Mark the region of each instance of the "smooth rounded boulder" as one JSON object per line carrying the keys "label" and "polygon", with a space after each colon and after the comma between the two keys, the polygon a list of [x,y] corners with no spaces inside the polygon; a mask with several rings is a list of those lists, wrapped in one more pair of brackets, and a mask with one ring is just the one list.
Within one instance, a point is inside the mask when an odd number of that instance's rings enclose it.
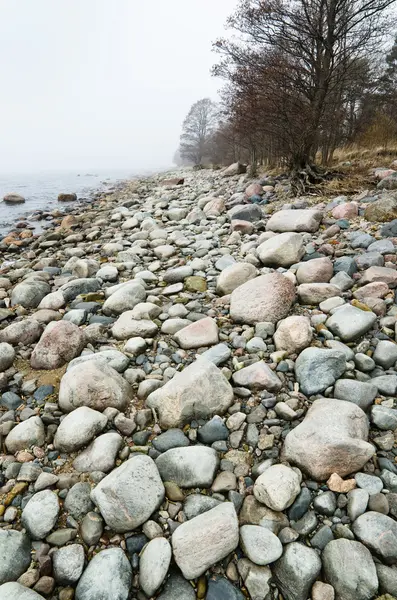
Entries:
{"label": "smooth rounded boulder", "polygon": [[0,585],[0,596],[1,600],[44,600],[44,597],[36,592],[16,582],[11,582]]}
{"label": "smooth rounded boulder", "polygon": [[295,209],[293,210],[280,210],[273,214],[267,223],[266,228],[267,231],[282,232],[308,232],[313,233],[318,230],[324,214],[320,211],[315,209]]}
{"label": "smooth rounded boulder", "polygon": [[139,581],[143,590],[148,597],[152,597],[161,585],[166,577],[172,556],[172,552],[170,544],[164,537],[157,537],[149,541],[149,542],[144,548],[140,557],[139,568]]}
{"label": "smooth rounded boulder", "polygon": [[6,530],[0,529],[0,585],[6,582],[16,580],[21,576],[30,565],[31,557],[31,543],[29,537],[24,533],[10,529]]}
{"label": "smooth rounded boulder", "polygon": [[172,545],[174,558],[184,577],[189,580],[197,578],[205,572],[208,568],[224,558],[238,546],[239,540],[239,529],[237,515],[233,503],[229,502],[224,502],[214,508],[199,515],[180,525],[174,532],[172,536]]}
{"label": "smooth rounded boulder", "polygon": [[108,420],[107,417],[100,412],[85,406],[81,406],[65,416],[58,427],[55,435],[54,442],[55,448],[65,452],[73,452],[84,446],[88,443],[99,433],[105,428]]}
{"label": "smooth rounded boulder", "polygon": [[381,560],[387,564],[397,564],[397,524],[395,520],[387,515],[373,511],[369,511],[359,516],[353,523],[353,531],[356,537],[376,554]]}
{"label": "smooth rounded boulder", "polygon": [[346,358],[343,352],[338,350],[310,347],[303,350],[298,357],[295,363],[295,375],[298,382],[303,393],[309,396],[325,391],[329,386],[333,385],[338,378],[343,374],[346,368]]}
{"label": "smooth rounded boulder", "polygon": [[343,598],[343,600],[369,600],[374,597],[378,589],[378,578],[374,562],[370,552],[362,543],[348,539],[338,539],[329,542],[324,549],[322,557],[324,571],[326,579],[334,588],[338,598]]}
{"label": "smooth rounded boulder", "polygon": [[246,282],[256,277],[257,269],[252,264],[243,262],[230,265],[223,270],[218,277],[217,281],[216,290],[218,294],[223,295],[230,294],[235,289]]}
{"label": "smooth rounded boulder", "polygon": [[50,293],[51,289],[48,283],[39,279],[28,280],[23,281],[15,286],[11,295],[11,306],[21,305],[25,308],[36,308],[45,296]]}
{"label": "smooth rounded boulder", "polygon": [[25,198],[21,195],[16,193],[9,193],[3,197],[3,201],[8,204],[19,204],[24,203],[26,202]]}
{"label": "smooth rounded boulder", "polygon": [[101,361],[92,360],[78,364],[71,369],[67,371],[61,380],[59,392],[59,407],[65,412],[69,412],[81,406],[85,406],[101,412],[109,407],[116,408],[121,411],[124,411],[131,400],[133,396],[131,387],[123,377],[115,370],[107,364]]}
{"label": "smooth rounded boulder", "polygon": [[33,495],[28,502],[23,510],[21,521],[31,538],[35,540],[40,540],[46,537],[54,527],[58,518],[60,509],[58,497],[55,493],[49,490],[43,490]]}
{"label": "smooth rounded boulder", "polygon": [[233,321],[240,323],[250,324],[254,324],[265,321],[275,323],[286,317],[295,299],[295,286],[287,277],[278,273],[270,273],[272,274],[263,275],[247,282],[234,290],[231,295],[230,308],[230,315]]}
{"label": "smooth rounded boulder", "polygon": [[291,354],[299,352],[309,346],[312,340],[313,335],[309,318],[307,317],[294,315],[282,320],[278,323],[277,329],[274,335],[274,342],[277,350],[283,350]]}
{"label": "smooth rounded boulder", "polygon": [[326,257],[309,260],[302,263],[299,267],[296,274],[297,280],[299,284],[310,283],[328,283],[331,279],[333,275],[333,265],[331,260],[327,257]]}
{"label": "smooth rounded boulder", "polygon": [[374,446],[367,442],[368,438],[369,424],[365,413],[354,403],[341,400],[327,399],[323,398],[314,401],[302,422],[287,434],[284,444],[283,455],[290,463],[296,465],[316,480],[320,481],[327,480],[334,472],[342,477],[360,470],[371,458],[375,452]]}
{"label": "smooth rounded boulder", "polygon": [[144,287],[137,281],[130,281],[123,284],[111,295],[106,300],[103,306],[103,311],[105,315],[119,315],[126,311],[132,310],[137,304],[145,301],[146,297],[146,292]]}
{"label": "smooth rounded boulder", "polygon": [[31,356],[31,365],[33,369],[53,370],[60,367],[67,363],[80,354],[86,343],[86,339],[83,331],[74,324],[65,320],[57,322],[50,322],[45,329]]}
{"label": "smooth rounded boulder", "polygon": [[206,419],[216,414],[221,415],[229,408],[233,401],[233,389],[220,369],[207,359],[201,357],[189,365],[181,372],[175,374],[173,378],[160,388],[149,394],[146,401],[147,407],[156,409],[159,419],[160,426],[165,429],[182,426],[194,419]]}
{"label": "smooth rounded boulder", "polygon": [[160,505],[164,498],[165,492],[164,486],[155,463],[151,458],[145,455],[137,454],[125,462],[99,482],[91,494],[92,499],[99,509],[108,526],[115,531],[121,533],[135,529],[148,520],[151,515]]}
{"label": "smooth rounded boulder", "polygon": [[287,232],[275,236],[263,242],[257,249],[258,256],[262,264],[266,266],[288,267],[299,262],[305,253],[303,238],[299,233]]}
{"label": "smooth rounded boulder", "polygon": [[76,600],[97,600],[101,598],[105,600],[128,600],[132,577],[132,571],[130,563],[125,554],[121,548],[110,548],[101,551],[92,558],[79,581],[76,590]]}
{"label": "smooth rounded boulder", "polygon": [[34,416],[17,424],[9,433],[6,438],[5,444],[8,451],[12,454],[20,450],[24,450],[34,445],[37,446],[43,446],[45,439],[45,430],[44,425],[40,417]]}
{"label": "smooth rounded boulder", "polygon": [[156,465],[163,481],[172,481],[181,487],[186,488],[196,487],[205,488],[209,488],[213,482],[219,464],[219,460],[215,450],[204,446],[196,446],[172,448],[160,455],[156,460]]}

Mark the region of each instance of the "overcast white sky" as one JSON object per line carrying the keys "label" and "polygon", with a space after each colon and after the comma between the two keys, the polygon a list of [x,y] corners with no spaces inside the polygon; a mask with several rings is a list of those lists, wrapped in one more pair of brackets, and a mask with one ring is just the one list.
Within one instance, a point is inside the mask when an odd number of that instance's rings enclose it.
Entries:
{"label": "overcast white sky", "polygon": [[211,51],[211,42],[223,35],[225,21],[237,4],[236,0],[0,0],[0,172],[56,169],[121,168],[142,169],[169,166],[179,139],[181,123],[192,103],[203,97],[216,98],[221,82],[211,78],[209,70],[217,58]]}

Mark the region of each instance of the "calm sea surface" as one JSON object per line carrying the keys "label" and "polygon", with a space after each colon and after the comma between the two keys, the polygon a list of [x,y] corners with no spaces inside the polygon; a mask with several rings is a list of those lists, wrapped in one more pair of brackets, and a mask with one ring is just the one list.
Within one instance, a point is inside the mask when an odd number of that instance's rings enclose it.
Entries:
{"label": "calm sea surface", "polygon": [[[102,170],[89,173],[85,172],[44,172],[32,174],[18,174],[10,175],[0,174],[0,234],[4,234],[14,227],[16,222],[27,219],[33,213],[38,210],[52,210],[56,208],[62,209],[71,204],[57,202],[58,193],[76,193],[79,198],[88,198],[91,192],[107,188],[113,184],[137,175],[131,170],[113,170],[106,171]],[[23,204],[10,205],[2,201],[3,197],[10,193],[17,193],[23,196],[27,201]]]}

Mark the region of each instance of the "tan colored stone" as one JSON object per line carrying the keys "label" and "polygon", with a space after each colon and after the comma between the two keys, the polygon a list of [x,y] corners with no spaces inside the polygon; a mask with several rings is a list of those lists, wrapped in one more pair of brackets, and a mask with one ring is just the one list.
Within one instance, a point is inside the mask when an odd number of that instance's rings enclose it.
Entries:
{"label": "tan colored stone", "polygon": [[330,477],[327,482],[328,487],[331,491],[339,493],[347,493],[356,488],[356,483],[355,479],[343,480],[337,473],[333,473]]}

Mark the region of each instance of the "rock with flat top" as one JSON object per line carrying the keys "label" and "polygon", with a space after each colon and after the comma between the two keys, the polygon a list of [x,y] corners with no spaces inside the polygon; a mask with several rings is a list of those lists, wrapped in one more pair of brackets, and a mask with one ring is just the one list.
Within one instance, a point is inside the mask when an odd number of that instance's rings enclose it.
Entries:
{"label": "rock with flat top", "polygon": [[310,347],[303,350],[298,357],[295,363],[295,374],[300,386],[302,392],[307,395],[312,395],[324,391],[330,386],[344,373],[346,366],[346,358],[344,353],[338,350]]}
{"label": "rock with flat top", "polygon": [[79,581],[76,590],[76,600],[128,600],[132,578],[132,571],[130,563],[125,554],[121,548],[110,548],[101,551],[92,558]]}
{"label": "rock with flat top", "polygon": [[324,214],[321,211],[313,209],[298,209],[294,210],[282,210],[274,213],[267,223],[266,231],[283,232],[308,232],[313,233],[318,230]]}
{"label": "rock with flat top", "polygon": [[148,395],[146,402],[148,407],[156,410],[161,427],[167,429],[182,426],[194,419],[205,419],[216,414],[222,415],[233,402],[233,389],[221,371],[210,361],[202,357],[186,367],[182,372],[178,373],[162,387]]}
{"label": "rock with flat top", "polygon": [[233,503],[229,502],[224,502],[214,508],[180,525],[174,532],[172,536],[172,543],[174,558],[184,577],[190,580],[199,577],[210,567],[220,561],[237,548],[239,541],[239,531],[237,515]]}
{"label": "rock with flat top", "polygon": [[248,281],[255,278],[257,270],[253,265],[249,263],[243,262],[232,264],[225,268],[218,276],[216,290],[219,295],[226,295],[231,293],[237,288]]}
{"label": "rock with flat top", "polygon": [[219,340],[218,335],[218,327],[214,319],[207,317],[190,324],[174,334],[174,339],[182,349],[192,349],[209,346],[217,344]]}
{"label": "rock with flat top", "polygon": [[119,410],[124,411],[133,396],[131,387],[123,377],[114,369],[102,361],[93,360],[77,364],[71,369],[67,371],[61,380],[59,392],[59,406],[65,412],[70,412],[80,406],[85,406],[101,412],[110,406]]}
{"label": "rock with flat top", "polygon": [[140,454],[136,454],[104,478],[93,490],[91,496],[94,503],[98,506],[99,510],[109,527],[116,532],[124,532],[132,530],[138,527],[148,520],[151,515],[160,505],[163,500],[165,492],[161,478],[155,463],[150,457]]}
{"label": "rock with flat top", "polygon": [[258,247],[257,252],[259,258],[262,264],[268,266],[276,266],[287,267],[299,262],[305,253],[303,238],[299,233],[287,232],[275,236],[265,241]]}
{"label": "rock with flat top", "polygon": [[156,460],[156,465],[163,481],[171,481],[183,488],[199,487],[204,488],[209,488],[212,484],[219,464],[219,460],[215,449],[197,445],[199,446],[182,447],[172,448],[161,454]]}
{"label": "rock with flat top", "polygon": [[45,329],[31,356],[31,364],[32,368],[50,370],[58,368],[69,362],[81,353],[86,343],[85,333],[74,324],[67,321],[63,320],[58,322],[53,321],[48,324]]}
{"label": "rock with flat top", "polygon": [[233,291],[231,295],[230,308],[230,315],[233,321],[241,323],[254,324],[261,322],[267,322],[276,323],[281,319],[286,317],[295,299],[295,285],[285,276],[278,273],[272,273],[257,277],[245,283]]}
{"label": "rock with flat top", "polygon": [[345,600],[369,600],[374,597],[378,589],[378,580],[375,565],[370,552],[364,545],[356,541],[342,538],[330,541],[325,548],[322,556],[324,572],[327,580],[334,588],[338,598]]}
{"label": "rock with flat top", "polygon": [[375,448],[367,442],[369,427],[368,420],[364,412],[353,403],[340,400],[322,398],[314,401],[302,422],[295,428],[289,432],[285,439],[283,454],[287,460],[296,465],[315,479],[320,481],[328,479],[335,472],[342,477],[360,470],[375,453]]}

